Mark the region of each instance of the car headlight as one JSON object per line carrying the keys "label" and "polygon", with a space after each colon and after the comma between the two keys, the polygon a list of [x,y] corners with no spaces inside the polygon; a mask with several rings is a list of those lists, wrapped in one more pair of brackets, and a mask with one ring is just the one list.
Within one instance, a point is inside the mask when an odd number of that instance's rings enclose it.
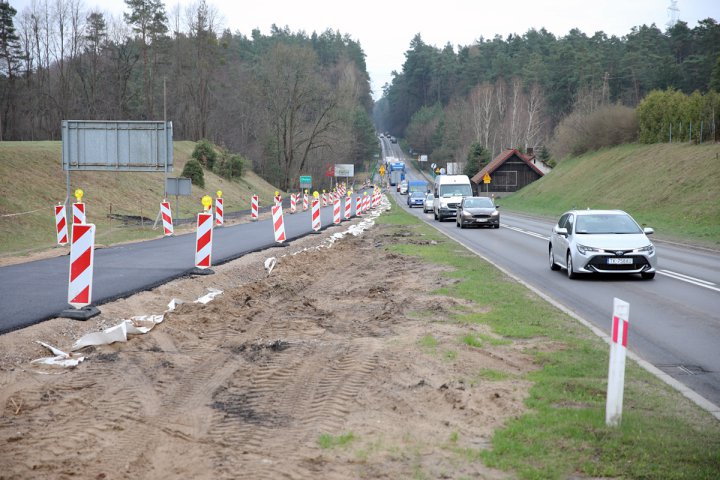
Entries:
{"label": "car headlight", "polygon": [[594,252],[599,252],[600,250],[596,248],[585,246],[580,244],[576,244],[576,249],[577,247],[578,252],[584,255],[587,253]]}
{"label": "car headlight", "polygon": [[467,218],[471,218],[472,216],[472,214],[468,212],[463,210],[462,212],[462,216]]}
{"label": "car headlight", "polygon": [[492,216],[498,216],[499,214],[500,213],[496,210],[492,212],[491,215]]}
{"label": "car headlight", "polygon": [[635,250],[635,252],[640,253],[644,253],[650,255],[654,254],[654,246],[652,243],[648,245]]}

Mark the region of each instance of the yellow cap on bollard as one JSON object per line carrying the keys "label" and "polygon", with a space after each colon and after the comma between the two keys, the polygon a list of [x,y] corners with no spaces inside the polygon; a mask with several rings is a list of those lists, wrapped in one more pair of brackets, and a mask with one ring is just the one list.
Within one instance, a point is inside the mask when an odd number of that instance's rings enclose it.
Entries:
{"label": "yellow cap on bollard", "polygon": [[219,189],[216,193],[217,197],[220,198],[222,197],[222,191],[220,190]]}
{"label": "yellow cap on bollard", "polygon": [[84,193],[82,189],[79,188],[74,191],[74,195],[76,198],[78,203],[82,201],[82,196],[83,198]]}
{"label": "yellow cap on bollard", "polygon": [[319,193],[316,191],[313,192],[313,197],[317,199],[318,197],[319,199]]}
{"label": "yellow cap on bollard", "polygon": [[202,197],[201,202],[204,207],[205,210],[209,210],[212,204],[212,198],[208,195],[206,195]]}
{"label": "yellow cap on bollard", "polygon": [[279,191],[276,190],[274,195],[277,196],[279,195]]}

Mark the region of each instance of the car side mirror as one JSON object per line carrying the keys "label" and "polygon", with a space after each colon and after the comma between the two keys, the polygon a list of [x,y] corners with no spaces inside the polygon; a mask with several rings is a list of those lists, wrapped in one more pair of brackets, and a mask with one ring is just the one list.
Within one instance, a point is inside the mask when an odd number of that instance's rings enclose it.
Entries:
{"label": "car side mirror", "polygon": [[500,206],[499,205],[495,205],[495,209],[500,209]]}
{"label": "car side mirror", "polygon": [[557,226],[553,229],[555,233],[559,235],[566,236],[568,235],[568,232],[566,228],[557,227]]}
{"label": "car side mirror", "polygon": [[643,229],[644,234],[649,235],[654,234],[654,229],[652,228],[647,227]]}

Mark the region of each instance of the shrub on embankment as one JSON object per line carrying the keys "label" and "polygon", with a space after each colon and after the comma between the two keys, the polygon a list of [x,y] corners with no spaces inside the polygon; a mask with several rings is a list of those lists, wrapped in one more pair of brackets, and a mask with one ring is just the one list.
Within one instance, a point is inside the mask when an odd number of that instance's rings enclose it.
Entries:
{"label": "shrub on embankment", "polygon": [[720,145],[660,144],[648,145],[629,144],[563,159],[554,170],[539,180],[499,202],[505,208],[556,217],[569,208],[600,208],[623,209],[635,217],[639,222],[655,228],[658,236],[720,246]]}

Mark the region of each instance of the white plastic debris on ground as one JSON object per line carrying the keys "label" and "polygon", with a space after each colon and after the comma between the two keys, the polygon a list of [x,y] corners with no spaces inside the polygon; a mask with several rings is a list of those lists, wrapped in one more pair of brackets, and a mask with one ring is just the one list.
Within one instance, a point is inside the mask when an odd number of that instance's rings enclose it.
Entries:
{"label": "white plastic debris on ground", "polygon": [[[71,354],[43,342],[36,342],[51,350],[55,356],[42,358],[31,361],[30,363],[66,367],[75,367],[86,358],[72,352],[88,346],[106,345],[118,342],[126,342],[129,335],[137,335],[149,333],[158,323],[163,322],[165,314],[173,310],[184,301],[173,298],[168,304],[167,310],[162,314],[134,316],[102,331],[86,334],[75,342],[71,349]],[[213,288],[208,288],[208,293],[198,298],[194,303],[206,304],[224,292]]]}
{"label": "white plastic debris on ground", "polygon": [[75,367],[85,359],[85,357],[63,351],[46,343],[39,341],[35,342],[49,349],[55,356],[53,357],[45,357],[36,359],[31,361],[32,364],[37,364],[64,367]]}
{"label": "white plastic debris on ground", "polygon": [[271,273],[277,263],[277,258],[275,257],[270,257],[266,259],[264,263],[264,267],[268,275]]}

